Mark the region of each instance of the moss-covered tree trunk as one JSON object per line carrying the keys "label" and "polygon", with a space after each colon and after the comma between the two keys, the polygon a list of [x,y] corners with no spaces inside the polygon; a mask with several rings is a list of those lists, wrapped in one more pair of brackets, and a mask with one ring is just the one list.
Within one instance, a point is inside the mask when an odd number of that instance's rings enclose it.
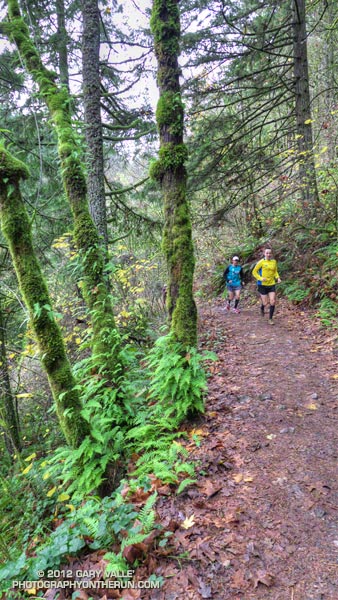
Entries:
{"label": "moss-covered tree trunk", "polygon": [[70,97],[66,87],[58,87],[55,82],[55,75],[44,66],[30,38],[29,31],[21,16],[17,0],[8,0],[9,23],[1,23],[1,31],[7,35],[11,42],[15,43],[28,71],[39,86],[40,93],[47,105],[56,131],[64,186],[73,214],[75,227],[74,231],[76,244],[82,256],[84,276],[84,297],[91,314],[93,330],[93,354],[97,357],[101,372],[108,376],[111,382],[115,383],[123,371],[120,353],[120,340],[115,324],[110,296],[104,278],[104,258],[100,245],[99,235],[89,212],[85,174],[80,158],[81,153],[72,124],[70,108]]}
{"label": "moss-covered tree trunk", "polygon": [[165,223],[163,238],[163,247],[167,262],[168,272],[167,303],[172,332],[176,340],[187,346],[196,346],[197,334],[197,313],[193,295],[194,254],[192,240],[190,213],[186,193],[187,175],[185,165],[187,150],[183,142],[184,113],[179,80],[180,70],[178,62],[180,35],[180,18],[177,0],[154,0],[152,10],[151,23],[158,66],[157,77],[160,94],[156,115],[160,138],[159,160],[152,167],[152,176],[160,181],[163,193]]}
{"label": "moss-covered tree trunk", "polygon": [[11,388],[8,366],[6,347],[5,322],[1,298],[0,294],[0,417],[3,422],[5,441],[6,447],[10,455],[20,452],[22,447],[21,440],[18,414]]}
{"label": "moss-covered tree trunk", "polygon": [[0,147],[0,216],[2,230],[8,244],[18,280],[20,289],[29,312],[32,325],[38,344],[42,363],[46,371],[56,406],[56,410],[62,430],[68,443],[72,446],[77,447],[89,432],[88,424],[81,415],[82,406],[70,366],[65,350],[61,332],[54,318],[47,287],[33,248],[29,220],[22,198],[19,186],[20,179],[28,177],[28,170],[24,164],[11,156],[5,149]]}
{"label": "moss-covered tree trunk", "polygon": [[82,42],[83,99],[87,148],[86,158],[88,177],[88,193],[90,212],[99,233],[104,250],[108,253],[108,239],[106,205],[104,178],[103,139],[101,113],[101,87],[99,63],[100,41],[100,13],[97,0],[82,0],[83,29]]}

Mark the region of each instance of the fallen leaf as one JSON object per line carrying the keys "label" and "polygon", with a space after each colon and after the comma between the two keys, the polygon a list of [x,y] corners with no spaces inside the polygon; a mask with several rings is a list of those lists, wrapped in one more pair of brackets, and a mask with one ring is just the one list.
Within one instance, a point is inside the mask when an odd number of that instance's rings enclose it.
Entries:
{"label": "fallen leaf", "polygon": [[139,543],[130,545],[125,547],[123,550],[122,554],[125,559],[131,564],[136,560],[141,558],[145,553],[147,549],[147,545],[142,542]]}
{"label": "fallen leaf", "polygon": [[200,428],[198,429],[192,429],[189,435],[189,437],[191,437],[195,435],[199,436],[203,437],[201,436],[207,437],[209,434],[209,432]]}
{"label": "fallen leaf", "polygon": [[207,585],[203,583],[205,582],[201,581],[198,591],[201,595],[203,599],[205,599],[212,598],[212,594],[211,587],[208,585]]}
{"label": "fallen leaf", "polygon": [[258,586],[260,582],[261,583],[266,586],[269,587],[273,584],[274,580],[274,576],[267,572],[262,570],[258,571],[256,575],[253,579],[254,583],[254,586],[255,590]]}
{"label": "fallen leaf", "polygon": [[314,403],[310,403],[306,405],[306,408],[310,410],[317,410],[318,408],[318,406]]}
{"label": "fallen leaf", "polygon": [[243,474],[241,473],[239,473],[235,475],[234,474],[233,478],[236,483],[240,483],[243,479]]}
{"label": "fallen leaf", "polygon": [[234,575],[233,575],[231,587],[233,587],[237,589],[242,589],[246,587],[247,586],[247,582],[245,580],[243,571],[239,570],[240,571],[236,571]]}
{"label": "fallen leaf", "polygon": [[183,529],[188,529],[194,526],[195,524],[195,515],[193,514],[189,517],[185,518],[181,525]]}
{"label": "fallen leaf", "polygon": [[222,488],[222,484],[220,484],[214,483],[208,479],[206,481],[199,485],[197,486],[202,490],[200,491],[208,497],[206,498],[210,498],[216,495]]}

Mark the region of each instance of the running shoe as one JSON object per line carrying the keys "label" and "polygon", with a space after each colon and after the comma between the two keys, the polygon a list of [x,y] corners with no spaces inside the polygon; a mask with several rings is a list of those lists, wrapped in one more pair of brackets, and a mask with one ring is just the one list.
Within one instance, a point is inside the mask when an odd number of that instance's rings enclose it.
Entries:
{"label": "running shoe", "polygon": [[230,311],[230,306],[228,303],[225,307],[226,312],[227,311]]}
{"label": "running shoe", "polygon": [[240,314],[240,309],[237,308],[233,308],[233,312],[239,314]]}
{"label": "running shoe", "polygon": [[275,324],[273,320],[274,319],[269,319],[269,323],[270,325],[274,325]]}

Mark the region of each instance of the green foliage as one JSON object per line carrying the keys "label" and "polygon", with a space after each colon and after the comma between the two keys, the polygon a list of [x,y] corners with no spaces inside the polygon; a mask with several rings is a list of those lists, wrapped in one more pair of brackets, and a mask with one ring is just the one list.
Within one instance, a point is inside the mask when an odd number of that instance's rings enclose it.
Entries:
{"label": "green foliage", "polygon": [[188,416],[204,411],[204,398],[207,388],[206,373],[201,364],[206,360],[215,359],[215,355],[211,353],[200,355],[194,347],[184,348],[180,343],[174,342],[172,336],[168,335],[158,339],[148,358],[149,366],[152,372],[152,378],[149,393],[149,397],[157,403],[158,415],[173,419],[178,423]]}
{"label": "green foliage", "polygon": [[[85,420],[90,426],[90,433],[75,450],[69,447],[61,447],[55,450],[48,462],[48,471],[64,485],[67,484],[69,493],[81,496],[99,489],[110,473],[113,480],[117,463],[121,465],[121,459],[124,453],[124,442],[125,428],[131,413],[127,401],[123,404],[125,396],[121,395],[121,389],[113,388],[105,377],[101,374],[100,369],[105,370],[98,356],[94,355],[79,362],[74,369],[76,376],[82,383],[77,386],[83,406],[82,415]],[[116,401],[119,392],[119,402]]]}
{"label": "green foliage", "polygon": [[323,298],[320,302],[319,307],[316,313],[320,319],[323,325],[333,328],[338,329],[337,310],[338,306],[337,305],[337,300],[333,300],[329,298]]}
{"label": "green foliage", "polygon": [[122,560],[122,551],[128,545],[144,539],[152,531],[155,520],[155,514],[153,507],[156,500],[156,493],[149,497],[144,506],[138,513],[133,504],[126,504],[118,490],[112,495],[103,499],[95,497],[87,498],[85,502],[79,502],[77,506],[69,505],[70,511],[65,508],[62,522],[54,531],[50,532],[44,541],[35,545],[33,557],[31,545],[28,552],[28,544],[24,544],[24,550],[0,569],[0,580],[4,582],[2,588],[0,584],[0,591],[7,591],[12,580],[36,580],[38,570],[55,569],[70,555],[76,555],[85,548],[94,550],[108,546],[120,539],[122,542],[120,555]]}
{"label": "green foliage", "polygon": [[154,493],[148,497],[144,506],[137,515],[137,519],[132,527],[128,529],[127,536],[122,540],[120,553],[110,552],[104,555],[104,558],[110,561],[106,567],[106,572],[119,571],[125,572],[129,569],[129,565],[123,557],[123,550],[129,546],[143,542],[149,535],[154,528],[155,520],[155,512],[153,508],[157,498],[157,494]]}
{"label": "green foliage", "polygon": [[299,303],[305,300],[310,294],[310,290],[305,288],[303,283],[297,280],[295,281],[286,281],[281,284],[281,289],[288,299],[295,303]]}
{"label": "green foliage", "polygon": [[165,418],[160,423],[159,421],[152,434],[147,433],[141,427],[137,427],[128,432],[126,437],[131,443],[131,447],[139,450],[140,456],[136,461],[135,467],[131,475],[142,481],[149,473],[153,473],[158,479],[165,483],[172,484],[177,484],[181,473],[188,472],[192,476],[194,473],[194,468],[192,464],[187,463],[188,453],[180,443],[176,442],[174,438],[183,435],[178,433],[171,433],[164,430],[170,428],[170,420],[165,426]]}

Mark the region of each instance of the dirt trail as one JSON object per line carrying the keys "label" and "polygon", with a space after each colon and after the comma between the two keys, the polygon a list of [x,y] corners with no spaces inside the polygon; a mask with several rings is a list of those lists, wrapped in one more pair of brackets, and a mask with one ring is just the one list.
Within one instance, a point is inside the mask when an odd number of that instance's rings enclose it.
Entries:
{"label": "dirt trail", "polygon": [[[338,401],[337,378],[338,368],[337,351],[333,347],[334,331],[323,331],[309,318],[283,301],[277,305],[274,328],[259,315],[259,302],[248,292],[240,315],[224,312],[224,300],[218,299],[200,309],[202,347],[216,350],[219,360],[212,367],[206,416],[190,432],[190,441],[187,445],[191,455],[199,463],[200,477],[199,482],[177,498],[161,498],[159,508],[164,523],[175,529],[175,546],[168,550],[169,557],[155,555],[149,566],[165,579],[165,587],[140,597],[163,600],[211,598],[217,600],[248,600],[254,599],[285,600],[338,600],[338,479],[337,475],[338,435],[337,419]],[[198,448],[194,443],[197,434],[202,441]],[[193,515],[193,526],[183,520]]]}

